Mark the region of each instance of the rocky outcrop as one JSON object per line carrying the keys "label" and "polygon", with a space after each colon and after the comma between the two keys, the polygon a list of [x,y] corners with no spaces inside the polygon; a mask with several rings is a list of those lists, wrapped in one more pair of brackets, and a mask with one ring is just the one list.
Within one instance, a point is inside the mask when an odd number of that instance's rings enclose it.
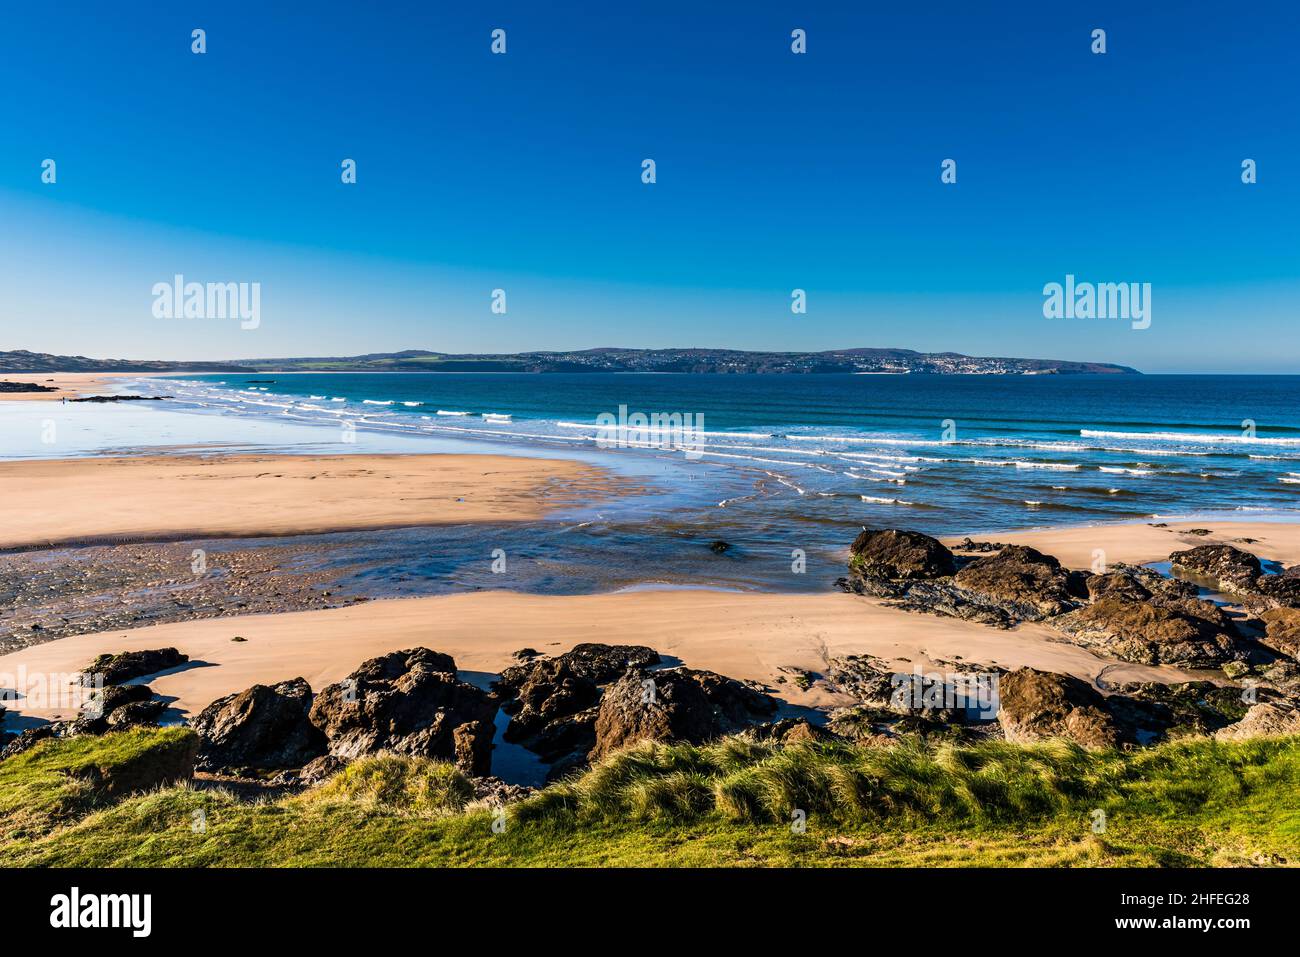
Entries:
{"label": "rocky outcrop", "polygon": [[55,723],[26,728],[8,741],[0,752],[0,761],[9,758],[26,751],[41,741],[46,739],[60,736],[63,725]]}
{"label": "rocky outcrop", "polygon": [[503,710],[512,718],[503,733],[504,740],[522,745],[549,763],[580,755],[582,761],[596,743],[595,725],[602,686],[624,674],[630,668],[642,668],[660,663],[659,654],[649,647],[583,643],[554,658],[534,658],[505,670],[493,687],[505,700]]}
{"label": "rocky outcrop", "polygon": [[813,724],[804,718],[785,718],[768,724],[758,725],[745,732],[752,740],[789,746],[794,744],[817,743],[839,740],[840,736],[825,727]]}
{"label": "rocky outcrop", "polygon": [[310,721],[327,737],[329,754],[346,759],[383,752],[453,760],[464,772],[476,776],[489,774],[497,700],[490,694],[458,679],[453,658],[421,647],[370,659],[344,681],[324,688],[311,704]]}
{"label": "rocky outcrop", "polygon": [[1265,627],[1265,634],[1260,640],[1262,644],[1280,653],[1295,659],[1300,659],[1300,610],[1288,607],[1280,607],[1262,612],[1258,617]]}
{"label": "rocky outcrop", "polygon": [[1107,596],[1051,623],[1080,644],[1092,647],[1124,660],[1153,664],[1174,664],[1189,667],[1216,667],[1243,656],[1230,618],[1213,603],[1193,598],[1135,600],[1117,596]]}
{"label": "rocky outcrop", "polygon": [[271,686],[255,685],[244,691],[217,699],[200,713],[191,725],[200,737],[198,763],[199,769],[279,769],[299,767],[324,754],[327,744],[325,736],[309,719],[313,693],[305,679],[299,677]]}
{"label": "rocky outcrop", "polygon": [[1228,544],[1197,546],[1191,549],[1174,552],[1168,557],[1173,566],[1186,572],[1216,581],[1226,590],[1250,590],[1262,573],[1260,561],[1256,556]]}
{"label": "rocky outcrop", "polygon": [[885,599],[903,609],[966,619],[1006,629],[1024,620],[1038,620],[1077,608],[1087,596],[1086,574],[1065,570],[1056,559],[1024,546],[1001,546],[998,551],[968,561],[958,572],[951,552],[935,539],[909,530],[864,530],[854,542],[849,575],[836,583],[846,591]]}
{"label": "rocky outcrop", "polygon": [[710,672],[679,667],[651,672],[633,668],[604,691],[595,723],[596,742],[590,754],[592,761],[639,740],[704,742],[770,718],[778,708],[775,700],[738,681]]}
{"label": "rocky outcrop", "polygon": [[598,643],[579,643],[566,653],[544,660],[535,654],[527,661],[504,670],[495,685],[505,696],[518,687],[532,675],[539,664],[545,661],[562,662],[567,668],[567,673],[597,684],[605,684],[619,677],[629,668],[640,668],[660,664],[661,658],[653,648],[637,645],[614,645]]}
{"label": "rocky outcrop", "polygon": [[1254,580],[1253,586],[1256,594],[1271,606],[1295,609],[1300,608],[1300,576],[1294,574],[1295,569],[1289,569],[1284,574],[1265,574]]}
{"label": "rocky outcrop", "polygon": [[161,700],[155,699],[153,690],[146,684],[129,685],[106,685],[96,690],[82,706],[77,718],[61,727],[58,732],[61,736],[83,734],[102,734],[110,730],[122,730],[129,727],[154,725],[166,706]]}
{"label": "rocky outcrop", "polygon": [[1024,620],[1039,620],[1066,612],[1076,607],[1087,593],[1084,576],[1070,574],[1057,559],[1026,546],[1009,545],[996,554],[974,560],[956,573],[955,584],[963,590],[974,593],[1004,608],[1014,617]]}
{"label": "rocky outcrop", "polygon": [[1168,738],[1209,735],[1241,719],[1247,711],[1240,688],[1206,681],[1167,683],[1133,682],[1114,685],[1105,698],[1106,706],[1123,730],[1125,739],[1138,744],[1148,744]]}
{"label": "rocky outcrop", "polygon": [[1031,742],[1063,737],[1089,748],[1110,748],[1120,744],[1124,736],[1101,694],[1084,681],[1067,675],[1048,673],[1025,667],[1002,676],[999,689],[1000,705],[998,720],[1007,740],[1015,742]]}
{"label": "rocky outcrop", "polygon": [[1253,705],[1241,720],[1215,733],[1215,739],[1223,741],[1239,741],[1253,738],[1300,734],[1300,710],[1289,703],[1277,702],[1264,702]]}
{"label": "rocky outcrop", "polygon": [[866,577],[893,580],[931,579],[952,575],[955,571],[954,559],[950,550],[936,539],[918,532],[894,529],[876,530],[864,529],[856,538],[850,547],[851,555],[849,566],[852,573]]}
{"label": "rocky outcrop", "polygon": [[106,654],[96,657],[83,671],[83,685],[93,685],[98,677],[106,685],[112,685],[153,674],[176,667],[189,661],[188,657],[173,647],[153,650],[133,651],[116,654]]}

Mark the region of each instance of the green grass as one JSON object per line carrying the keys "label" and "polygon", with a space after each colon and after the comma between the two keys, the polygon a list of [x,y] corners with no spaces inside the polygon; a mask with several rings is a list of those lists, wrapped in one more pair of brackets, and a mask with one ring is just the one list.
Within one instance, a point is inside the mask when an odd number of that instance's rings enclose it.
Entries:
{"label": "green grass", "polygon": [[[0,766],[0,819],[4,824],[3,858],[11,865],[245,866],[264,865],[490,866],[913,865],[1186,866],[1300,862],[1300,737],[1223,744],[1202,738],[1129,753],[1089,752],[1064,743],[1024,746],[995,742],[961,745],[905,739],[890,748],[808,743],[783,748],[734,738],[706,746],[642,744],[611,756],[594,768],[500,811],[473,800],[470,784],[448,764],[387,756],[360,761],[315,790],[272,802],[246,803],[225,792],[174,786],[103,805],[80,794],[76,780],[58,771],[84,760],[115,760],[177,731],[60,740]],[[1097,810],[1105,814],[1105,831],[1092,830]],[[806,829],[792,828],[797,810],[806,816]]]}

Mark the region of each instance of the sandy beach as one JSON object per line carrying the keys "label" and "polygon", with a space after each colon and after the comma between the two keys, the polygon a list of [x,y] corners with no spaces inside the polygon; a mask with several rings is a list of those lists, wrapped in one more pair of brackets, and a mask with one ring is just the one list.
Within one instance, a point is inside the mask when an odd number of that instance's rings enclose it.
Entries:
{"label": "sandy beach", "polygon": [[105,394],[113,391],[112,379],[126,377],[139,377],[149,373],[106,372],[100,373],[58,372],[0,372],[0,381],[8,382],[29,383],[52,388],[57,391],[5,392],[0,394],[0,401],[56,401],[91,394]]}
{"label": "sandy beach", "polygon": [[[149,684],[177,709],[192,715],[221,695],[302,675],[316,690],[347,675],[368,657],[420,645],[453,655],[462,671],[496,673],[513,662],[511,653],[526,647],[553,655],[586,641],[647,645],[692,667],[762,682],[789,704],[815,707],[851,703],[812,686],[807,692],[780,680],[783,666],[821,672],[829,656],[871,653],[904,671],[941,665],[960,671],[962,661],[1017,667],[1026,665],[1095,680],[1180,680],[1190,676],[1177,669],[1109,661],[1056,639],[1046,627],[1027,625],[1006,632],[965,621],[912,614],[848,594],[778,595],[695,590],[642,590],[590,596],[536,596],[499,592],[371,602],[341,609],[213,619],[66,638],[0,657],[0,675],[74,673],[100,654],[174,646],[191,658],[191,665],[153,679]],[[31,708],[27,715],[48,718],[69,715],[56,709]]]}
{"label": "sandy beach", "polygon": [[[816,684],[800,691],[787,668],[821,673],[831,656],[870,653],[900,669],[961,668],[963,663],[1038,668],[1090,680],[1181,680],[1192,676],[1175,668],[1143,666],[1106,659],[1070,643],[1047,627],[1027,623],[1006,632],[971,622],[899,611],[867,598],[832,591],[828,580],[826,592],[794,595],[697,589],[634,589],[596,595],[548,596],[489,590],[440,596],[366,601],[342,607],[178,621],[64,637],[0,656],[0,675],[74,673],[102,653],[174,646],[189,656],[192,664],[150,682],[182,714],[194,715],[218,696],[302,675],[317,689],[344,677],[367,657],[420,645],[451,654],[465,672],[497,673],[524,647],[554,654],[585,641],[647,645],[690,666],[762,683],[790,705],[819,707],[846,703]],[[255,455],[153,456],[0,463],[0,483],[8,506],[0,544],[8,548],[55,542],[181,540],[194,537],[287,535],[327,531],[534,519],[555,507],[614,491],[616,480],[600,469],[574,462],[492,455]],[[1109,563],[1155,561],[1190,545],[1227,541],[1288,565],[1300,561],[1300,526],[1260,522],[1135,523],[981,535],[982,539],[1029,544],[1075,567],[1090,567],[1099,548]],[[16,701],[9,709],[31,718],[68,717],[66,712]]]}
{"label": "sandy beach", "polygon": [[571,461],[488,455],[349,455],[333,456],[255,455],[110,457],[0,463],[0,485],[7,509],[0,537],[0,548],[82,542],[283,535],[452,523],[530,520],[550,510],[613,489],[613,481],[601,470]]}

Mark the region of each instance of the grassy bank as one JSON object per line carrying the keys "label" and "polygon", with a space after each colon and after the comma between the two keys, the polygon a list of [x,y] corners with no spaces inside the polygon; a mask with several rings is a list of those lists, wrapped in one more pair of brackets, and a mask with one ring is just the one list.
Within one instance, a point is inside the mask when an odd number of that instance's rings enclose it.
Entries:
{"label": "grassy bank", "polygon": [[[1300,864],[1300,737],[1224,744],[1204,740],[1169,744],[1129,754],[1088,752],[1060,743],[1028,747],[993,742],[969,746],[904,741],[889,748],[807,744],[783,748],[733,738],[705,747],[645,745],[614,755],[589,772],[500,811],[474,802],[470,784],[448,765],[417,759],[380,758],[363,761],[313,791],[271,802],[243,803],[224,792],[176,785],[121,799],[98,794],[69,767],[138,757],[150,748],[177,748],[183,730],[52,741],[0,765],[0,824],[4,859],[12,865],[361,865],[503,866],[532,865],[1182,865]],[[803,811],[807,827],[799,834],[795,812]]]}

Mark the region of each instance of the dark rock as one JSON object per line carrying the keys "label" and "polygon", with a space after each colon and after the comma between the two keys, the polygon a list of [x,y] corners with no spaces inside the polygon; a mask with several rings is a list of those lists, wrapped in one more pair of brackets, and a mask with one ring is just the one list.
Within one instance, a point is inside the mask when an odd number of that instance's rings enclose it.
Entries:
{"label": "dark rock", "polygon": [[490,773],[491,746],[497,702],[494,696],[458,679],[453,658],[421,647],[370,659],[344,681],[324,688],[316,697],[310,709],[310,721],[327,736],[329,754],[349,759],[386,751],[456,761],[461,770],[476,776]]}
{"label": "dark rock", "polygon": [[601,693],[600,686],[622,675],[630,668],[639,668],[660,663],[659,654],[649,647],[583,643],[554,658],[537,658],[505,670],[493,687],[506,700],[503,709],[512,719],[503,732],[504,739],[527,748],[548,763],[561,761],[574,753],[584,758],[596,743],[595,724]]}
{"label": "dark rock", "polygon": [[1002,677],[999,690],[1000,705],[998,720],[1008,741],[1029,742],[1064,737],[1088,748],[1107,748],[1116,746],[1121,742],[1122,732],[1108,708],[1102,695],[1084,681],[1071,676],[1044,672],[1029,668],[1021,668]]}
{"label": "dark rock", "polygon": [[1091,601],[1098,601],[1108,597],[1130,602],[1141,602],[1151,598],[1151,593],[1135,576],[1117,571],[1112,571],[1092,576],[1087,583],[1088,595]]}
{"label": "dark rock", "polygon": [[503,708],[512,718],[504,733],[505,740],[524,743],[551,723],[592,707],[600,700],[600,690],[595,682],[578,674],[570,660],[561,657],[535,661],[524,667],[522,680],[515,686],[505,685],[515,695]]}
{"label": "dark rock", "polygon": [[728,551],[731,547],[729,543],[720,540],[710,543],[709,547],[712,552],[716,554],[722,554]]}
{"label": "dark rock", "polygon": [[213,702],[198,715],[192,725],[201,738],[198,759],[199,769],[274,769],[298,767],[326,753],[326,738],[309,720],[313,692],[304,678],[296,678],[271,686],[255,685],[242,692],[225,696]]}
{"label": "dark rock", "polygon": [[165,710],[167,705],[161,700],[156,699],[147,701],[131,702],[114,709],[106,718],[108,729],[114,731],[123,730],[133,727],[143,727],[156,726],[158,719]]}
{"label": "dark rock", "polygon": [[852,573],[865,577],[895,580],[931,579],[953,574],[956,569],[951,551],[936,539],[918,532],[894,529],[878,530],[864,529],[856,538],[850,547],[851,555],[849,566]]}
{"label": "dark rock", "polygon": [[1204,545],[1172,553],[1169,558],[1173,566],[1188,572],[1216,581],[1227,590],[1248,590],[1262,572],[1260,561],[1255,555],[1225,544],[1215,545]]}
{"label": "dark rock", "polygon": [[789,745],[801,743],[817,743],[840,740],[840,736],[828,729],[814,724],[802,718],[786,718],[771,723],[756,726],[744,733],[757,741]]}
{"label": "dark rock", "polygon": [[1197,599],[1172,599],[1159,604],[1116,597],[1105,597],[1071,614],[1052,622],[1078,644],[1100,648],[1112,656],[1133,662],[1175,664],[1191,667],[1216,667],[1242,656],[1230,619],[1215,604]]}
{"label": "dark rock", "polygon": [[94,683],[96,676],[102,676],[102,682],[107,685],[120,683],[173,668],[189,661],[188,657],[173,647],[154,650],[134,651],[100,655],[83,670],[83,684],[90,685]]}
{"label": "dark rock", "polygon": [[1270,648],[1294,659],[1300,659],[1300,609],[1288,607],[1281,607],[1261,612],[1259,618],[1264,625],[1265,633],[1260,642]]}
{"label": "dark rock", "polygon": [[1001,543],[982,541],[975,541],[966,536],[954,549],[956,551],[986,553],[990,553],[999,551],[1006,546]]}
{"label": "dark rock", "polygon": [[[571,650],[547,661],[561,662],[568,668],[563,673],[599,684],[603,684],[618,678],[629,668],[639,668],[661,663],[657,652],[645,646],[631,645],[612,645],[597,643],[580,643]],[[503,694],[510,695],[531,676],[541,663],[534,660],[505,669],[495,685]]]}
{"label": "dark rock", "polygon": [[1300,578],[1293,575],[1289,571],[1280,575],[1262,575],[1254,581],[1254,590],[1270,603],[1283,608],[1300,608]]}
{"label": "dark rock", "polygon": [[324,754],[310,760],[297,772],[296,780],[300,785],[313,786],[326,780],[346,768],[348,761],[330,754]]}
{"label": "dark rock", "polygon": [[992,601],[987,597],[956,587],[951,577],[932,580],[900,581],[851,575],[837,580],[835,584],[846,592],[888,600],[892,606],[912,612],[927,613],[973,621],[1003,629],[1013,627],[1019,619],[1006,606]]}
{"label": "dark rock", "polygon": [[0,761],[24,752],[43,740],[60,736],[63,723],[51,723],[25,729],[7,743],[0,755]]}
{"label": "dark rock", "polygon": [[605,690],[595,724],[596,741],[589,758],[595,760],[637,740],[704,742],[770,718],[778,706],[773,699],[735,680],[713,673],[679,667],[651,672],[633,669]]}
{"label": "dark rock", "polygon": [[[130,706],[150,703],[154,696],[153,690],[146,684],[130,685],[106,685],[92,694],[87,702],[83,705],[77,718],[67,726],[66,733],[70,735],[85,734],[101,734],[116,726],[111,720],[115,712]],[[148,719],[149,711],[131,713],[147,718],[146,723],[152,723],[165,707],[159,700],[157,709],[153,711],[153,719]],[[119,719],[119,723],[130,723],[125,719]]]}
{"label": "dark rock", "polygon": [[896,688],[893,671],[880,659],[870,655],[849,655],[829,658],[824,682],[830,690],[850,696],[865,706],[881,709],[891,709]]}
{"label": "dark rock", "polygon": [[1163,684],[1155,682],[1126,683],[1115,686],[1106,698],[1107,707],[1124,731],[1125,739],[1144,745],[1171,737],[1202,736],[1210,734],[1238,720],[1245,714],[1247,707],[1242,701],[1240,688],[1206,681]]}
{"label": "dark rock", "polygon": [[955,584],[962,589],[979,594],[1001,606],[1014,617],[1025,620],[1038,620],[1063,613],[1077,607],[1076,593],[1079,588],[1058,560],[1026,546],[1009,545],[997,554],[975,560],[956,573]]}
{"label": "dark rock", "polygon": [[991,669],[974,666],[962,671],[900,673],[889,668],[884,661],[869,655],[852,655],[829,659],[825,680],[826,687],[854,698],[865,708],[911,717],[915,716],[945,725],[993,719],[996,708],[996,688]]}
{"label": "dark rock", "polygon": [[495,777],[488,776],[473,779],[472,783],[474,790],[474,800],[496,807],[500,807],[515,801],[521,800],[530,796],[537,790],[523,785],[512,784]]}

